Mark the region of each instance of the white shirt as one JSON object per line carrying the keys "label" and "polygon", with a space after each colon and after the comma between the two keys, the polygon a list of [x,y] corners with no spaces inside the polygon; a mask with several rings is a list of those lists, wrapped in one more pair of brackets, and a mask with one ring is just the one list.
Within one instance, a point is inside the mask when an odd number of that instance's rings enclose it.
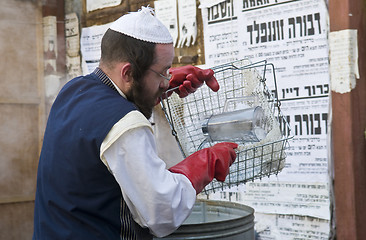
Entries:
{"label": "white shirt", "polygon": [[[152,234],[158,237],[162,237],[171,233],[179,227],[190,214],[196,199],[196,192],[191,183],[186,176],[167,171],[165,162],[158,157],[156,147],[155,139],[152,132],[151,126],[147,119],[138,111],[132,111],[114,125],[101,145],[101,159],[113,175],[120,186],[124,200],[128,206],[134,219],[140,226],[149,228]],[[121,91],[119,91],[121,95],[125,97]]]}

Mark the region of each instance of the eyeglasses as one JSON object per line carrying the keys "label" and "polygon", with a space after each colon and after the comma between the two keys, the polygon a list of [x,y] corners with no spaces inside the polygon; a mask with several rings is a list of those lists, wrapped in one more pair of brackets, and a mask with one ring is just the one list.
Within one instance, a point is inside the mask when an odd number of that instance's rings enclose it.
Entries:
{"label": "eyeglasses", "polygon": [[148,69],[155,73],[159,75],[161,77],[169,81],[170,81],[170,80],[172,76],[169,72],[169,70],[167,70],[166,75],[164,75],[152,69]]}

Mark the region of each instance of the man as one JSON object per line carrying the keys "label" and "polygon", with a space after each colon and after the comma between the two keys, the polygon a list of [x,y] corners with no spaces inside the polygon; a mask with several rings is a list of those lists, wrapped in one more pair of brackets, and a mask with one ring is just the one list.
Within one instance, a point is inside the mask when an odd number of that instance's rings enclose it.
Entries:
{"label": "man", "polygon": [[230,166],[236,157],[234,143],[221,143],[209,148],[198,151],[167,170],[164,161],[157,156],[155,142],[149,120],[153,108],[159,101],[159,97],[170,87],[177,87],[176,92],[183,98],[205,82],[217,92],[218,86],[211,70],[203,70],[192,66],[170,69],[174,55],[173,41],[167,29],[154,17],[152,9],[143,7],[140,11],[125,15],[112,24],[103,37],[101,45],[101,58],[99,67],[91,74],[73,79],[62,88],[52,107],[47,124],[38,170],[33,239],[104,239],[152,239],[154,235],[160,237],[170,234],[183,223],[190,213],[195,202],[196,196],[214,178],[224,182]]}

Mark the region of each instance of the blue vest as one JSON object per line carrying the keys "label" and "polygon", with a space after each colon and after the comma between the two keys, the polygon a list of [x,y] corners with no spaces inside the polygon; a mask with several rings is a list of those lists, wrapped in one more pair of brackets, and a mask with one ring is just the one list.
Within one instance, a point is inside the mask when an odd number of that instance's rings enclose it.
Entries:
{"label": "blue vest", "polygon": [[132,218],[131,214],[124,200],[119,186],[115,179],[100,159],[100,146],[113,125],[129,112],[136,109],[134,105],[122,97],[114,90],[101,82],[102,81],[93,73],[86,76],[73,79],[64,86],[57,97],[51,109],[44,137],[42,150],[38,168],[34,223],[34,232],[33,239],[46,240],[59,240],[74,239],[87,240],[100,239],[104,240],[121,239],[153,239],[148,229],[140,227]]}

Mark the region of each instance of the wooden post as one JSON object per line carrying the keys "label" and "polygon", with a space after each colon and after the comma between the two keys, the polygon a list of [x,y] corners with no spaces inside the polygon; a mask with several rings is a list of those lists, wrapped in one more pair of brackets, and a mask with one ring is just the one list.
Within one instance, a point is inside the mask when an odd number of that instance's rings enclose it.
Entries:
{"label": "wooden post", "polygon": [[[348,29],[352,29],[357,30],[358,40],[358,66],[360,78],[357,80],[355,88],[346,93],[342,93],[335,91],[331,91],[332,111],[333,115],[331,128],[332,136],[332,156],[334,167],[334,182],[336,225],[337,240],[349,239],[356,240],[366,239],[366,227],[365,223],[366,215],[366,143],[365,139],[366,117],[366,19],[366,11],[365,6],[366,2],[362,0],[329,0],[330,31],[333,32]],[[332,84],[335,78],[331,77],[331,86]],[[334,72],[330,74],[334,76]],[[330,62],[332,65],[332,58]]]}

